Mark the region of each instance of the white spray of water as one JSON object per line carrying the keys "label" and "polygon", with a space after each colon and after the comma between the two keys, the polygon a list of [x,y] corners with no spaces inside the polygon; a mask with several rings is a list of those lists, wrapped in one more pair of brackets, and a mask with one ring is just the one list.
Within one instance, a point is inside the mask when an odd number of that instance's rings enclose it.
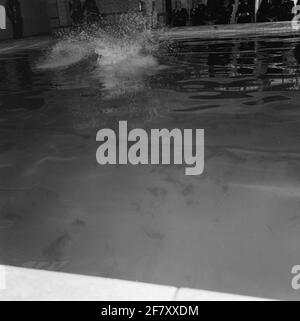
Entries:
{"label": "white spray of water", "polygon": [[121,15],[118,21],[112,24],[104,21],[98,26],[94,25],[85,27],[79,31],[72,31],[62,36],[60,40],[47,52],[45,56],[37,65],[37,69],[46,69],[67,68],[95,54],[99,57],[98,64],[103,66],[114,65],[118,65],[125,62],[141,67],[145,66],[148,67],[154,64],[155,60],[152,55],[157,48],[157,43],[154,38],[150,28],[148,28],[147,21],[141,14],[132,12],[127,14]]}
{"label": "white spray of water", "polygon": [[55,69],[62,69],[67,68],[79,62],[88,57],[91,53],[90,48],[83,44],[77,41],[76,42],[69,39],[70,40],[60,41],[52,47],[50,51],[46,55],[37,65],[37,69],[42,70],[44,69],[48,70]]}
{"label": "white spray of water", "polygon": [[124,92],[140,90],[143,85],[141,79],[144,75],[151,74],[158,68],[158,62],[154,56],[158,49],[158,42],[155,38],[154,34],[148,26],[147,21],[140,13],[131,12],[120,16],[119,21],[112,24],[105,21],[101,22],[100,26],[92,26],[86,27],[79,31],[74,31],[62,36],[60,40],[50,49],[42,60],[37,65],[38,70],[44,69],[52,70],[69,68],[92,56],[96,57],[97,64],[94,72],[103,81],[104,87],[111,96],[118,95]]}

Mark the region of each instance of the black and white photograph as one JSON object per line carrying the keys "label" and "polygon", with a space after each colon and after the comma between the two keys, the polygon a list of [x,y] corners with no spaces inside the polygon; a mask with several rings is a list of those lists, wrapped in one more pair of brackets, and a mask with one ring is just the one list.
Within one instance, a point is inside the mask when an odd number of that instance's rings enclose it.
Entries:
{"label": "black and white photograph", "polygon": [[81,301],[100,302],[97,311],[99,320],[178,317],[199,320],[201,308],[197,301],[300,301],[300,0],[0,0],[0,301]]}

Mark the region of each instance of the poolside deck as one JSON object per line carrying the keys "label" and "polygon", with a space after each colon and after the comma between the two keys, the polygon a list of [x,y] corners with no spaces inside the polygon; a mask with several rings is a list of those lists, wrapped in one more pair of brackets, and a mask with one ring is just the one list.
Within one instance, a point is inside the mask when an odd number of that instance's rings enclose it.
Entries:
{"label": "poolside deck", "polygon": [[279,36],[290,35],[300,35],[299,25],[297,23],[290,21],[286,22],[274,22],[260,23],[240,24],[218,25],[211,25],[195,27],[174,28],[165,30],[163,34],[159,34],[161,38],[165,38],[180,39],[188,37],[190,38],[215,39],[229,38],[244,37],[271,36],[277,35]]}
{"label": "poolside deck", "polygon": [[107,278],[93,277],[27,269],[4,266],[0,266],[0,301],[20,300],[25,301],[103,301],[111,300],[116,301],[161,301],[250,301],[263,300],[258,298],[239,296],[214,292],[186,289],[179,289],[175,287],[157,285],[135,282],[131,282],[111,279]]}

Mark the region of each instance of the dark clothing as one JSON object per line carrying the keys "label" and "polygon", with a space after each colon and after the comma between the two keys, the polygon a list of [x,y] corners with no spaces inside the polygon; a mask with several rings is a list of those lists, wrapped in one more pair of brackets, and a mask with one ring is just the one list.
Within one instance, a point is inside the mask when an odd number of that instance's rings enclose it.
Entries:
{"label": "dark clothing", "polygon": [[8,0],[5,7],[6,9],[6,13],[8,17],[12,24],[13,30],[13,38],[15,39],[19,39],[23,37],[23,21],[21,13],[21,9],[20,4],[18,0]]}
{"label": "dark clothing", "polygon": [[227,7],[224,7],[224,23],[226,24],[230,24],[231,17],[232,15],[233,7],[230,3]]}
{"label": "dark clothing", "polygon": [[80,0],[72,0],[69,2],[70,14],[70,15],[72,19],[74,25],[78,25],[82,23],[83,19],[83,10],[82,5]]}
{"label": "dark clothing", "polygon": [[265,22],[270,21],[269,18],[271,10],[271,5],[268,0],[263,0],[261,4],[257,13],[257,22]]}
{"label": "dark clothing", "polygon": [[230,22],[233,7],[229,4],[225,5],[224,2],[220,2],[222,3],[219,3],[218,7],[216,10],[216,18],[215,23],[218,24],[229,24]]}
{"label": "dark clothing", "polygon": [[258,11],[257,16],[257,21],[260,22],[281,21],[288,21],[293,19],[294,15],[292,12],[292,10],[294,6],[294,2],[290,0],[286,0],[282,4],[280,0],[263,0]]}
{"label": "dark clothing", "polygon": [[23,21],[21,18],[20,20],[16,22],[18,23],[13,24],[13,38],[15,39],[19,39],[23,38]]}
{"label": "dark clothing", "polygon": [[188,17],[188,13],[186,9],[184,8],[180,9],[174,9],[172,13],[173,26],[175,27],[179,27],[186,26],[187,21]]}
{"label": "dark clothing", "polygon": [[201,4],[191,9],[191,15],[192,25],[194,26],[203,25],[205,24],[206,14],[206,6],[203,4]]}
{"label": "dark clothing", "polygon": [[212,21],[210,22],[215,22],[218,18],[217,19],[218,14],[218,10],[220,3],[220,1],[218,0],[208,0],[207,3],[207,12],[208,20]]}
{"label": "dark clothing", "polygon": [[265,22],[276,21],[279,12],[278,11],[278,7],[274,5],[275,4],[271,1],[267,0],[263,0],[258,11],[257,16],[257,22]]}
{"label": "dark clothing", "polygon": [[100,19],[100,13],[95,0],[86,0],[83,7],[83,12],[86,11],[87,13],[87,23],[94,23],[99,21]]}
{"label": "dark clothing", "polygon": [[290,0],[286,0],[281,6],[281,10],[279,10],[278,20],[281,21],[291,21],[293,19],[294,15],[292,12],[292,10],[294,6],[294,2]]}
{"label": "dark clothing", "polygon": [[252,20],[251,9],[249,5],[245,3],[241,3],[239,6],[237,13],[237,23],[250,23]]}

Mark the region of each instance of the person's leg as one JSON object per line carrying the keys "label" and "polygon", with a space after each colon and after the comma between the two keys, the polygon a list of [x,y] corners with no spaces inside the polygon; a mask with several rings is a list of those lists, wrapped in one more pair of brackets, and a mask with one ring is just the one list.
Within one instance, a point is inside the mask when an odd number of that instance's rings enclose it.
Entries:
{"label": "person's leg", "polygon": [[13,35],[13,39],[18,39],[18,32],[17,23],[16,22],[12,22],[12,27]]}
{"label": "person's leg", "polygon": [[22,19],[20,19],[17,24],[17,38],[20,39],[23,37],[23,23]]}
{"label": "person's leg", "polygon": [[20,38],[23,38],[24,31],[23,30],[23,20],[21,20],[20,23]]}

